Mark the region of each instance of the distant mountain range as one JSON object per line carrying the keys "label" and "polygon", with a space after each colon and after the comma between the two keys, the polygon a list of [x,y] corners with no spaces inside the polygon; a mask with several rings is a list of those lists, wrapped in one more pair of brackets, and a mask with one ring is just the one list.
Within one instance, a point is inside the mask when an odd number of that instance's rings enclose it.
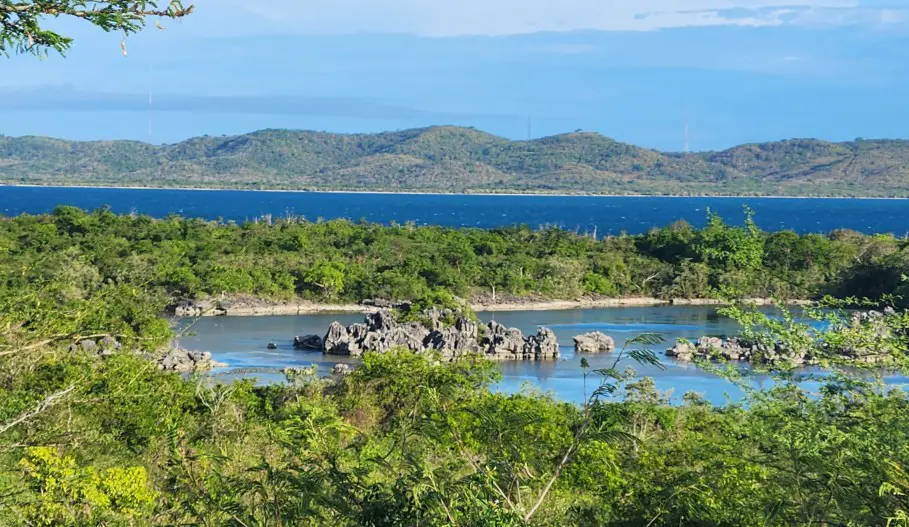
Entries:
{"label": "distant mountain range", "polygon": [[193,138],[176,144],[160,146],[131,141],[76,142],[42,137],[0,137],[0,182],[10,184],[187,187],[265,189],[405,191],[444,192],[494,192],[691,195],[909,196],[909,140],[860,140],[838,143],[807,139],[744,145],[718,152],[666,153],[625,144],[595,133],[577,132],[526,141],[512,141],[469,128],[441,126],[375,134],[336,134],[306,131],[266,130],[238,136]]}

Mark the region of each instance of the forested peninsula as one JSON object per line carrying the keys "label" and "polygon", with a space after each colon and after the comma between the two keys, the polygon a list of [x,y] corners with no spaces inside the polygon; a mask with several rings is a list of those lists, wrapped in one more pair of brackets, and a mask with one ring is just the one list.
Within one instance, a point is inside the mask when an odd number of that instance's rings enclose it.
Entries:
{"label": "forested peninsula", "polygon": [[[827,235],[761,232],[751,220],[732,227],[713,215],[702,230],[680,223],[637,236],[594,237],[560,230],[519,227],[485,230],[288,219],[237,224],[172,217],[160,219],[62,207],[51,214],[0,219],[0,524],[54,526],[202,525],[215,526],[487,526],[868,525],[909,526],[909,400],[902,389],[876,382],[877,365],[840,361],[842,349],[886,355],[889,369],[909,372],[909,315],[903,306],[907,240],[838,230]],[[567,403],[531,389],[508,395],[492,388],[501,377],[494,363],[469,353],[457,357],[395,349],[365,353],[354,365],[327,376],[316,368],[287,368],[286,382],[258,385],[250,379],[219,383],[201,373],[179,375],[160,361],[174,352],[178,328],[163,313],[175,300],[250,295],[265,299],[307,298],[316,301],[410,299],[409,316],[493,293],[548,298],[637,296],[741,298],[748,295],[828,299],[814,315],[827,322],[815,327],[785,311],[776,319],[738,304],[725,310],[756,345],[810,356],[821,371],[810,391],[798,382],[802,374],[766,361],[764,373],[775,376],[772,390],[752,391],[734,366],[698,363],[746,389],[743,403],[714,406],[695,392],[672,399],[622,361],[661,367],[655,349],[672,345],[653,333],[634,336],[608,352],[612,366],[592,371],[582,352],[576,367],[585,380],[583,405]],[[842,324],[845,307],[881,308],[858,324]],[[678,356],[701,352],[675,344]],[[193,361],[207,359],[202,352],[187,352]]]}
{"label": "forested peninsula", "polygon": [[702,230],[681,222],[643,234],[594,238],[592,234],[523,226],[485,230],[411,225],[384,225],[344,220],[308,221],[294,217],[240,224],[171,217],[159,220],[144,216],[117,215],[105,209],[89,212],[62,206],[51,215],[24,215],[0,221],[0,246],[5,289],[11,293],[50,271],[67,273],[75,284],[139,283],[171,300],[251,298],[277,302],[300,300],[330,304],[356,303],[366,300],[414,300],[443,291],[470,301],[487,302],[629,298],[684,299],[768,298],[790,300],[900,297],[909,292],[903,278],[909,271],[909,241],[889,235],[867,235],[852,231],[800,235],[790,231],[764,232],[757,227],[747,210],[744,226],[731,226],[712,213]]}
{"label": "forested peninsula", "polygon": [[743,145],[717,152],[667,153],[626,144],[598,134],[580,131],[525,141],[513,141],[469,128],[441,126],[374,134],[336,134],[310,131],[264,130],[238,136],[198,137],[168,145],[154,145],[133,141],[78,142],[42,137],[0,137],[0,184],[173,187],[200,188],[491,193],[546,193],[680,195],[748,195],[909,197],[909,140],[864,140],[836,143],[813,139],[800,139]]}

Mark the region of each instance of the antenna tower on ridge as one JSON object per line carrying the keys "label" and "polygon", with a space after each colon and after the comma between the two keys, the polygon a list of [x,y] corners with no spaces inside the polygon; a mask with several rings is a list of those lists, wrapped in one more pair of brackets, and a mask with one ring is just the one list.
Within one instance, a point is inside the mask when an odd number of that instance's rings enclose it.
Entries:
{"label": "antenna tower on ridge", "polygon": [[151,84],[149,84],[148,101],[147,117],[148,139],[150,143],[152,142],[153,124],[153,97],[152,93]]}
{"label": "antenna tower on ridge", "polygon": [[690,153],[690,141],[689,124],[688,119],[686,116],[684,127],[684,153]]}

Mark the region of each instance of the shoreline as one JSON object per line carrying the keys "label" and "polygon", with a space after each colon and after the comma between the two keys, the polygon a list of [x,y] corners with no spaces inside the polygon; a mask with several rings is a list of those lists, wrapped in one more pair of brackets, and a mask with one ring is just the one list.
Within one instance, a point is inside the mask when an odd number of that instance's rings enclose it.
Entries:
{"label": "shoreline", "polygon": [[[649,297],[566,300],[541,300],[537,301],[492,303],[474,302],[470,303],[470,308],[477,313],[496,313],[529,311],[560,311],[638,307],[681,306],[707,306],[720,307],[730,305],[730,302],[716,299],[661,299]],[[267,305],[251,305],[240,303],[234,306],[212,307],[199,314],[193,315],[173,315],[179,318],[214,317],[219,316],[234,317],[285,316],[300,316],[326,314],[366,314],[380,311],[379,307],[357,304],[324,304],[301,301],[299,302]],[[761,306],[773,305],[771,298],[745,299],[745,302]],[[811,304],[809,300],[789,300],[784,304],[795,306]]]}
{"label": "shoreline", "polygon": [[458,192],[445,191],[393,190],[314,190],[292,189],[263,189],[174,186],[170,187],[127,185],[122,186],[112,185],[92,185],[88,184],[72,185],[52,185],[7,183],[0,182],[0,188],[11,187],[28,188],[63,189],[142,190],[154,191],[231,192],[255,192],[317,194],[354,194],[471,196],[541,197],[588,197],[611,198],[697,198],[738,199],[824,199],[851,200],[909,200],[909,197],[848,196],[836,195],[824,196],[741,194],[703,194],[693,195],[671,194],[617,194],[553,192],[475,192],[468,191]]}

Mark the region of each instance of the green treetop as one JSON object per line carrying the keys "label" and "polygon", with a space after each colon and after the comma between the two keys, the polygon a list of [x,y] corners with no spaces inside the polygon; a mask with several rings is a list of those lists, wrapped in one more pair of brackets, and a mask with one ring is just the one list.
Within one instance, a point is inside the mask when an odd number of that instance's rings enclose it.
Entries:
{"label": "green treetop", "polygon": [[52,50],[63,53],[71,47],[73,39],[46,28],[47,18],[80,18],[108,32],[121,31],[126,35],[142,30],[149,17],[181,18],[192,13],[194,5],[184,6],[180,0],[172,0],[168,2],[148,0],[121,0],[105,1],[83,0],[0,0],[0,54],[25,53],[41,56]]}

